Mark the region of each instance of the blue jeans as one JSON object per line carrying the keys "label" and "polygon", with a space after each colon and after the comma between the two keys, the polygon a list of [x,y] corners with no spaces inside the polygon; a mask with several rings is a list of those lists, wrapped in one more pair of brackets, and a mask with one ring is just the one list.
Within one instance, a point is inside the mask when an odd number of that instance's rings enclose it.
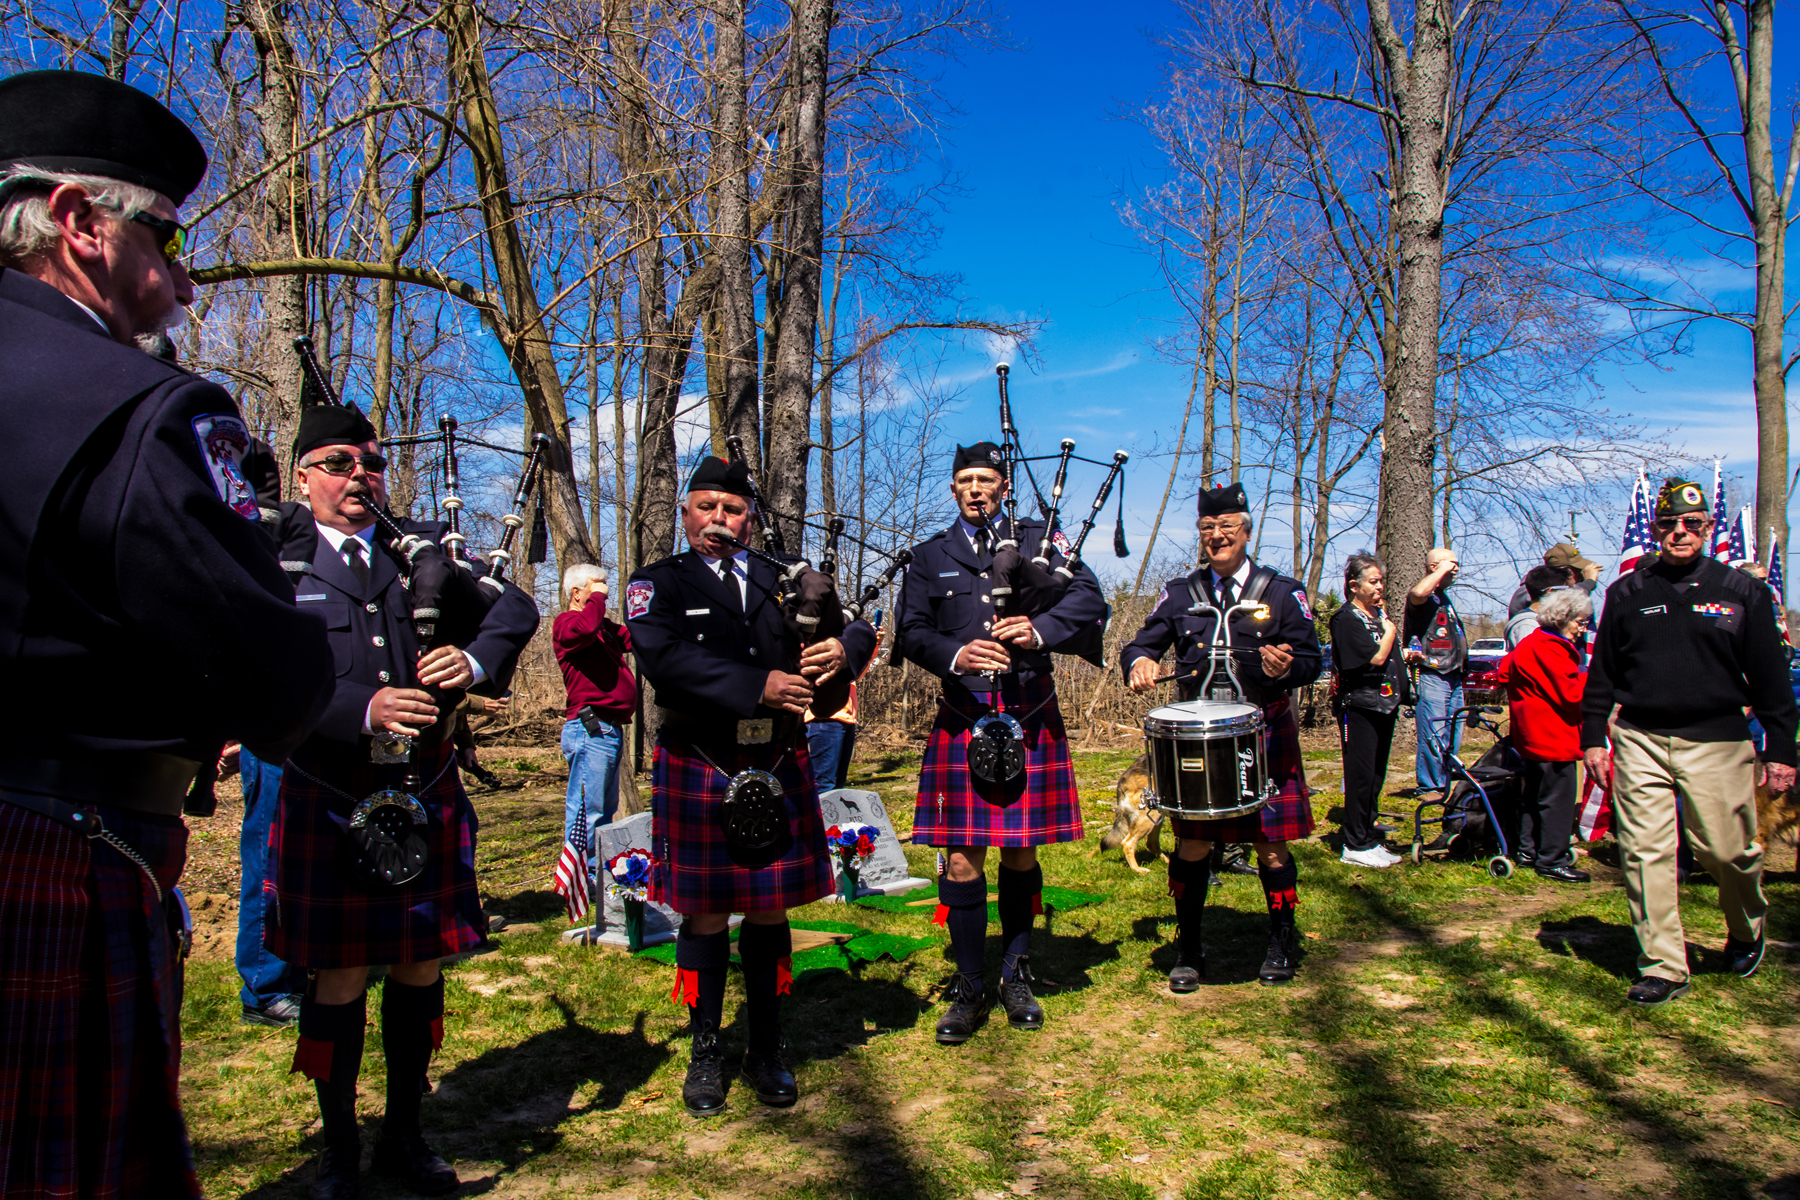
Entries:
{"label": "blue jeans", "polygon": [[1418,698],[1415,707],[1417,740],[1416,769],[1418,784],[1421,788],[1440,790],[1447,787],[1448,779],[1443,763],[1444,745],[1447,733],[1452,754],[1460,750],[1464,721],[1462,716],[1447,721],[1449,714],[1464,706],[1463,672],[1441,674],[1421,669],[1418,678]]}
{"label": "blue jeans", "polygon": [[266,902],[264,885],[269,873],[269,844],[272,821],[278,804],[282,768],[258,760],[246,748],[239,756],[244,807],[240,841],[241,881],[239,924],[235,960],[243,984],[239,995],[244,1006],[263,1007],[286,995],[303,993],[306,988],[306,974],[276,958],[263,946]]}
{"label": "blue jeans", "polygon": [[829,720],[807,723],[808,751],[817,790],[821,793],[846,786],[848,771],[856,738],[856,726]]}
{"label": "blue jeans", "polygon": [[592,862],[598,852],[597,828],[611,821],[618,807],[619,769],[623,746],[623,728],[617,725],[601,724],[599,735],[590,735],[579,720],[569,720],[564,725],[561,736],[561,752],[571,766],[565,805],[565,843],[574,830],[578,815],[585,810],[588,851],[590,858],[590,888],[593,880]]}

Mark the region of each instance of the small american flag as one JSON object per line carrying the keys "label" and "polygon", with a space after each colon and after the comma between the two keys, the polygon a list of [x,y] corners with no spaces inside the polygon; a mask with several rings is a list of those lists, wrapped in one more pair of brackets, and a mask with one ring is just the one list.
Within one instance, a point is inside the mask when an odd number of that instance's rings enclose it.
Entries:
{"label": "small american flag", "polygon": [[1727,507],[1720,468],[1721,460],[1715,459],[1715,476],[1712,518],[1714,525],[1713,544],[1710,555],[1718,559],[1728,559],[1731,539],[1729,512]]}
{"label": "small american flag", "polygon": [[1731,562],[1753,562],[1757,559],[1756,541],[1754,530],[1754,506],[1746,505],[1731,524],[1729,548],[1725,558]]}
{"label": "small american flag", "polygon": [[1650,525],[1650,501],[1648,481],[1641,471],[1634,484],[1620,551],[1619,573],[1621,577],[1635,569],[1639,560],[1654,548]]}
{"label": "small american flag", "polygon": [[569,920],[574,921],[582,919],[590,907],[587,827],[585,811],[585,787],[580,798],[577,819],[564,844],[554,874],[554,890],[564,897]]}
{"label": "small american flag", "polygon": [[1771,526],[1771,549],[1769,563],[1768,585],[1774,594],[1775,602],[1778,610],[1785,608],[1784,587],[1779,540],[1775,536],[1775,529]]}

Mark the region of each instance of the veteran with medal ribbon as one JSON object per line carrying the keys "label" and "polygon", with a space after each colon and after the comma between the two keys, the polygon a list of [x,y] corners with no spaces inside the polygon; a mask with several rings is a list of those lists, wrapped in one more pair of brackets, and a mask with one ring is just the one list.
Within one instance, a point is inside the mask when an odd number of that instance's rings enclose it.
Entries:
{"label": "veteran with medal ribbon", "polygon": [[625,615],[641,678],[650,684],[660,714],[652,768],[653,857],[650,897],[682,914],[673,999],[689,1008],[692,1044],[682,1100],[692,1116],[712,1116],[726,1107],[725,1056],[721,1039],[731,914],[745,914],[738,942],[748,1010],[748,1043],[740,1071],[761,1102],[778,1108],[796,1103],[797,1085],[783,1058],[779,998],[789,991],[791,938],[786,910],[833,895],[836,885],[802,720],[817,685],[841,672],[860,673],[875,650],[875,633],[865,621],[851,621],[840,638],[826,638],[802,650],[780,608],[775,567],[735,545],[750,539],[754,486],[746,465],[708,456],[692,472],[679,513],[689,549],[636,570],[625,587]]}
{"label": "veteran with medal ribbon", "polygon": [[1270,920],[1268,948],[1258,976],[1265,985],[1291,981],[1298,965],[1295,923],[1298,872],[1287,843],[1310,835],[1313,824],[1291,691],[1318,678],[1324,658],[1303,584],[1257,564],[1247,555],[1253,524],[1244,488],[1237,482],[1199,493],[1197,527],[1206,564],[1188,576],[1168,581],[1140,632],[1120,652],[1120,665],[1133,692],[1149,692],[1159,680],[1158,662],[1171,646],[1175,647],[1179,698],[1197,698],[1217,618],[1210,612],[1189,612],[1197,601],[1226,611],[1239,602],[1260,601],[1266,612],[1241,612],[1229,618],[1233,646],[1246,651],[1233,659],[1244,700],[1262,708],[1268,777],[1276,790],[1272,800],[1253,812],[1217,820],[1170,819],[1178,850],[1169,858],[1169,888],[1176,907],[1179,955],[1169,977],[1171,991],[1192,992],[1206,973],[1200,930],[1208,886],[1207,858],[1215,842],[1249,842],[1255,847]]}

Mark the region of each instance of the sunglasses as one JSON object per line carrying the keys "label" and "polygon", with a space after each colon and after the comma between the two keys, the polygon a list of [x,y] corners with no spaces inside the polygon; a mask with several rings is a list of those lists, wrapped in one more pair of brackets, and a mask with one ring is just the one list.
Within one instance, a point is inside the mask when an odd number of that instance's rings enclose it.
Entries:
{"label": "sunglasses", "polygon": [[349,476],[353,474],[357,464],[360,463],[368,474],[379,474],[384,472],[388,460],[380,454],[353,455],[346,452],[336,452],[312,463],[302,464],[303,468],[318,468],[333,476]]}
{"label": "sunglasses", "polygon": [[1678,525],[1689,533],[1701,533],[1705,528],[1710,518],[1697,514],[1691,514],[1676,518],[1660,518],[1654,523],[1659,533],[1668,534],[1674,532]]}
{"label": "sunglasses", "polygon": [[182,223],[145,213],[136,213],[129,220],[148,227],[160,236],[163,240],[160,250],[166,261],[172,265],[184,255],[187,241],[187,229]]}

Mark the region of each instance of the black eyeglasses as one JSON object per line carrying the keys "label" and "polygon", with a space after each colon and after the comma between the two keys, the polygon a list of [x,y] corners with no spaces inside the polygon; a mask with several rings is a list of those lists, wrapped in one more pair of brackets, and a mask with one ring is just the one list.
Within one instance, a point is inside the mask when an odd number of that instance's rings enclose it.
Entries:
{"label": "black eyeglasses", "polygon": [[184,256],[187,237],[187,228],[179,222],[140,212],[131,216],[130,220],[150,228],[164,240],[159,250],[171,265]]}
{"label": "black eyeglasses", "polygon": [[1706,516],[1698,514],[1691,514],[1678,517],[1659,518],[1655,523],[1658,532],[1665,534],[1673,533],[1678,525],[1689,533],[1699,533],[1704,530],[1709,520]]}
{"label": "black eyeglasses", "polygon": [[302,464],[303,468],[317,468],[335,476],[349,476],[353,474],[356,466],[359,462],[370,475],[384,473],[388,460],[380,454],[369,454],[355,455],[340,451],[328,455],[311,463]]}

